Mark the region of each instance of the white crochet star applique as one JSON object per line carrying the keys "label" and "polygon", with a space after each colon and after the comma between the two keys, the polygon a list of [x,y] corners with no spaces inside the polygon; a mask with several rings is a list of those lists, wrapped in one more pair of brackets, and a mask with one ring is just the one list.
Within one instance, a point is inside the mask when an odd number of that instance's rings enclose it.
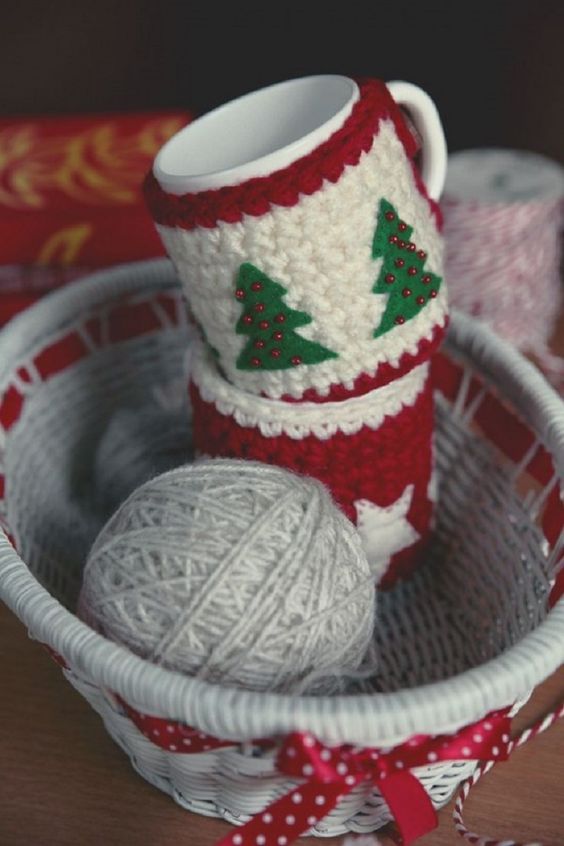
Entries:
{"label": "white crochet star applique", "polygon": [[420,535],[409,522],[406,517],[410,507],[415,486],[409,485],[398,499],[391,506],[381,507],[366,499],[354,501],[357,515],[357,529],[360,535],[367,558],[375,577],[378,581],[384,574],[393,555],[410,546],[418,540]]}

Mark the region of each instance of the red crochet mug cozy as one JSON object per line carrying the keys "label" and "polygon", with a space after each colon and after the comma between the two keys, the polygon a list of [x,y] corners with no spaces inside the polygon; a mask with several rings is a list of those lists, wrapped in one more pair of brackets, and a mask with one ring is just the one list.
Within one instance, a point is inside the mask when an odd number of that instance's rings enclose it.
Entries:
{"label": "red crochet mug cozy", "polygon": [[341,508],[357,524],[377,578],[386,586],[411,572],[427,539],[432,512],[432,456],[433,406],[428,362],[445,334],[448,310],[442,270],[442,242],[437,204],[428,195],[414,162],[418,145],[384,82],[368,80],[359,83],[359,96],[342,125],[322,144],[282,169],[235,184],[181,195],[166,191],[151,172],[145,182],[145,195],[159,232],[181,280],[192,317],[201,329],[202,343],[194,354],[190,388],[193,405],[195,447],[201,454],[258,459],[314,476],[327,484]]}

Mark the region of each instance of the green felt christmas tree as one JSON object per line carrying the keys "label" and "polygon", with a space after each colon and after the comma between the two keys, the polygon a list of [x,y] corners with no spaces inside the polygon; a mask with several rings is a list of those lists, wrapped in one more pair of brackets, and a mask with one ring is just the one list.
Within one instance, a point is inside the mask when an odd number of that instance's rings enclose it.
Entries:
{"label": "green felt christmas tree", "polygon": [[379,337],[394,328],[413,318],[438,294],[443,279],[425,269],[427,253],[410,240],[413,229],[400,218],[395,208],[386,200],[382,199],[380,203],[377,226],[373,241],[372,254],[373,258],[384,258],[381,269],[373,290],[374,294],[388,294],[388,300],[380,324],[374,331],[374,337]]}
{"label": "green felt christmas tree", "polygon": [[312,317],[306,313],[289,308],[282,300],[287,290],[250,263],[243,263],[239,270],[236,286],[235,296],[244,308],[236,326],[236,333],[249,336],[249,340],[237,359],[236,366],[242,370],[275,370],[292,368],[304,364],[315,364],[331,358],[337,358],[337,354],[318,343],[306,339],[293,330],[312,323]]}

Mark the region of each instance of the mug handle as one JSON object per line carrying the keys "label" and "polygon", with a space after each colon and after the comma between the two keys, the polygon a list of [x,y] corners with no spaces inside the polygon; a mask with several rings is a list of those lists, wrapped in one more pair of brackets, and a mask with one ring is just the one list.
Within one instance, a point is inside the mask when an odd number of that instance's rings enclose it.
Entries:
{"label": "mug handle", "polygon": [[434,200],[438,200],[442,192],[446,176],[447,160],[447,150],[445,136],[437,109],[433,101],[425,91],[413,84],[402,81],[394,81],[385,83],[396,103],[407,110],[421,138],[422,145],[421,154],[421,176],[430,197]]}

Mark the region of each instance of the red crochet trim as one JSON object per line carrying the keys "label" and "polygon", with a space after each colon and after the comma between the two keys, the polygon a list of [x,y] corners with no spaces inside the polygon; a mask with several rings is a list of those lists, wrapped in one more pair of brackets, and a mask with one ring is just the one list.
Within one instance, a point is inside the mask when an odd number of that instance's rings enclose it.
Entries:
{"label": "red crochet trim", "polygon": [[365,394],[375,389],[383,386],[405,375],[416,366],[430,359],[435,353],[443,341],[448,324],[448,317],[444,326],[435,325],[430,339],[424,338],[419,342],[416,353],[404,353],[396,366],[386,362],[380,364],[375,375],[371,375],[364,373],[357,377],[352,388],[348,389],[342,384],[333,384],[327,395],[322,396],[317,393],[315,388],[308,388],[299,399],[286,394],[281,399],[286,402],[314,402],[319,403],[341,401]]}
{"label": "red crochet trim", "polygon": [[[220,221],[231,223],[239,222],[245,214],[257,217],[268,213],[272,205],[290,207],[297,204],[301,195],[311,195],[321,188],[325,180],[336,183],[347,165],[357,165],[363,153],[371,150],[381,119],[388,118],[392,120],[409,159],[413,160],[417,150],[417,144],[406,123],[399,108],[382,81],[368,79],[359,81],[360,97],[344,125],[325,142],[309,154],[299,159],[287,167],[267,176],[254,178],[237,185],[178,196],[167,193],[160,187],[151,170],[147,175],[144,185],[145,198],[151,213],[156,222],[162,225],[190,230],[198,227],[213,228]],[[414,166],[415,178],[418,189],[428,201],[434,216],[440,215],[437,204],[429,198],[418,172]]]}
{"label": "red crochet trim", "polygon": [[388,587],[413,571],[428,536],[433,505],[428,498],[428,488],[432,467],[433,399],[430,379],[413,406],[404,407],[398,415],[386,418],[377,430],[364,427],[350,436],[340,431],[327,440],[321,440],[313,434],[298,440],[284,434],[274,437],[266,437],[255,427],[241,427],[233,417],[221,414],[214,404],[204,401],[195,385],[191,383],[190,392],[193,409],[193,437],[196,450],[209,456],[243,458],[277,465],[319,479],[329,488],[336,501],[349,519],[356,521],[355,500],[366,498],[382,508],[394,504],[409,484],[414,484],[414,492],[407,518],[421,537],[420,541],[395,556],[381,586]]}

